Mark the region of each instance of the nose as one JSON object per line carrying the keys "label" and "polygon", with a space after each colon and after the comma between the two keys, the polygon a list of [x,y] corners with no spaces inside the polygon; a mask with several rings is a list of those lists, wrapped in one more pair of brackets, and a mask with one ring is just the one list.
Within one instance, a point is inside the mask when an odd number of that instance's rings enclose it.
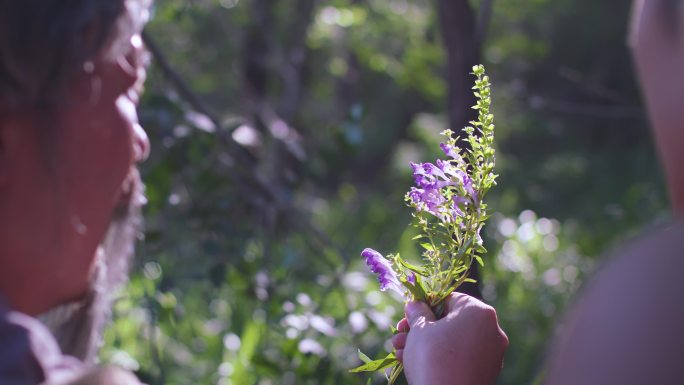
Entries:
{"label": "nose", "polygon": [[145,131],[139,123],[133,124],[134,138],[134,158],[136,162],[141,162],[147,159],[149,155],[150,151],[150,144],[149,139]]}

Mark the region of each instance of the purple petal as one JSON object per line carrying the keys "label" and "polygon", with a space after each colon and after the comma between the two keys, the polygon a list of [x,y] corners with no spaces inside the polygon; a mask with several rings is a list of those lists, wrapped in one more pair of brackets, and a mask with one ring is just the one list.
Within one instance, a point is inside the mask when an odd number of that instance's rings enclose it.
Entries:
{"label": "purple petal", "polygon": [[366,263],[370,268],[371,272],[377,275],[377,276],[381,291],[386,291],[388,288],[402,295],[404,294],[398,278],[389,261],[378,252],[375,249],[367,248],[362,251],[361,256],[366,259]]}
{"label": "purple petal", "polygon": [[454,146],[448,144],[442,143],[440,143],[440,147],[446,155],[452,158],[457,160],[461,160],[460,156],[457,152]]}
{"label": "purple petal", "polygon": [[[445,176],[445,178],[451,181],[450,185],[455,185],[458,181],[459,183],[465,174],[463,171],[453,166],[451,162],[447,161],[437,160],[437,167],[442,171]],[[456,178],[456,181],[452,180]]]}
{"label": "purple petal", "polygon": [[448,179],[446,175],[444,173],[439,167],[434,165],[430,163],[423,163],[423,168],[427,174],[433,177],[437,177],[446,180]]}
{"label": "purple petal", "polygon": [[423,168],[422,164],[419,164],[411,162],[410,164],[413,170],[414,177],[416,175],[423,175],[425,174],[425,170]]}
{"label": "purple petal", "polygon": [[474,190],[473,183],[472,179],[466,174],[464,174],[462,178],[463,182],[463,186],[466,191],[467,192],[474,203],[477,201],[477,192]]}
{"label": "purple petal", "polygon": [[456,218],[465,216],[464,215],[464,213],[459,206],[460,204],[466,202],[465,198],[457,196],[456,195],[453,199],[452,205],[451,214],[453,220],[456,221]]}

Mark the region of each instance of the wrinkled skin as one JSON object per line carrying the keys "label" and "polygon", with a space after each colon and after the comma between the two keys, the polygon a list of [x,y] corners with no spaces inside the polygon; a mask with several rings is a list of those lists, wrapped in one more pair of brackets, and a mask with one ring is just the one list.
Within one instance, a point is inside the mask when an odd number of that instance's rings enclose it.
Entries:
{"label": "wrinkled skin", "polygon": [[404,364],[406,378],[411,385],[423,385],[494,384],[503,364],[503,356],[508,344],[508,338],[498,324],[496,313],[493,308],[474,298],[462,293],[453,293],[445,302],[445,316],[438,320],[426,304],[419,302],[409,302],[406,307],[406,318],[402,319],[397,326],[398,332],[392,339],[393,346],[397,349],[397,357]]}
{"label": "wrinkled skin", "polygon": [[92,280],[96,252],[111,222],[115,209],[131,199],[130,193],[135,173],[135,165],[149,150],[149,142],[137,122],[135,107],[139,86],[144,78],[144,68],[140,59],[141,41],[137,35],[130,39],[128,53],[115,61],[94,59],[92,71],[83,71],[68,89],[68,102],[45,114],[18,112],[5,117],[0,125],[0,221],[0,242],[3,246],[2,269],[0,273],[0,290],[15,309],[31,315],[36,315],[63,303],[78,299],[87,292]]}

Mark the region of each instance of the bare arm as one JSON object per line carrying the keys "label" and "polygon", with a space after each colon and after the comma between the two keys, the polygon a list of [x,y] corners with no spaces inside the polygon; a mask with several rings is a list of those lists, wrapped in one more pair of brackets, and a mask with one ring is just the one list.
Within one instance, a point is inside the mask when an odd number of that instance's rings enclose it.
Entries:
{"label": "bare arm", "polygon": [[596,275],[579,300],[562,329],[562,335],[554,348],[545,383],[554,385],[575,384],[667,384],[680,383],[683,377],[684,355],[684,221],[646,237],[620,252],[615,259]]}

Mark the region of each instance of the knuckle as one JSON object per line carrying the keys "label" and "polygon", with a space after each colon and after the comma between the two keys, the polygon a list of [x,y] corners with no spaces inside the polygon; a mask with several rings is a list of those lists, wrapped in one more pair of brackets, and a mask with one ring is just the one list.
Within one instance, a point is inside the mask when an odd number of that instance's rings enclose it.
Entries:
{"label": "knuckle", "polygon": [[139,385],[139,382],[133,374],[120,368],[113,366],[102,366],[104,367],[99,367],[93,370],[80,379],[73,383],[73,385],[86,385],[90,384],[111,385]]}
{"label": "knuckle", "polygon": [[487,322],[487,324],[497,324],[497,314],[495,309],[491,306],[487,305],[483,305],[481,308],[480,315],[481,316],[483,321]]}
{"label": "knuckle", "polygon": [[506,350],[509,345],[509,339],[505,332],[499,328],[500,339],[502,348],[502,350]]}

